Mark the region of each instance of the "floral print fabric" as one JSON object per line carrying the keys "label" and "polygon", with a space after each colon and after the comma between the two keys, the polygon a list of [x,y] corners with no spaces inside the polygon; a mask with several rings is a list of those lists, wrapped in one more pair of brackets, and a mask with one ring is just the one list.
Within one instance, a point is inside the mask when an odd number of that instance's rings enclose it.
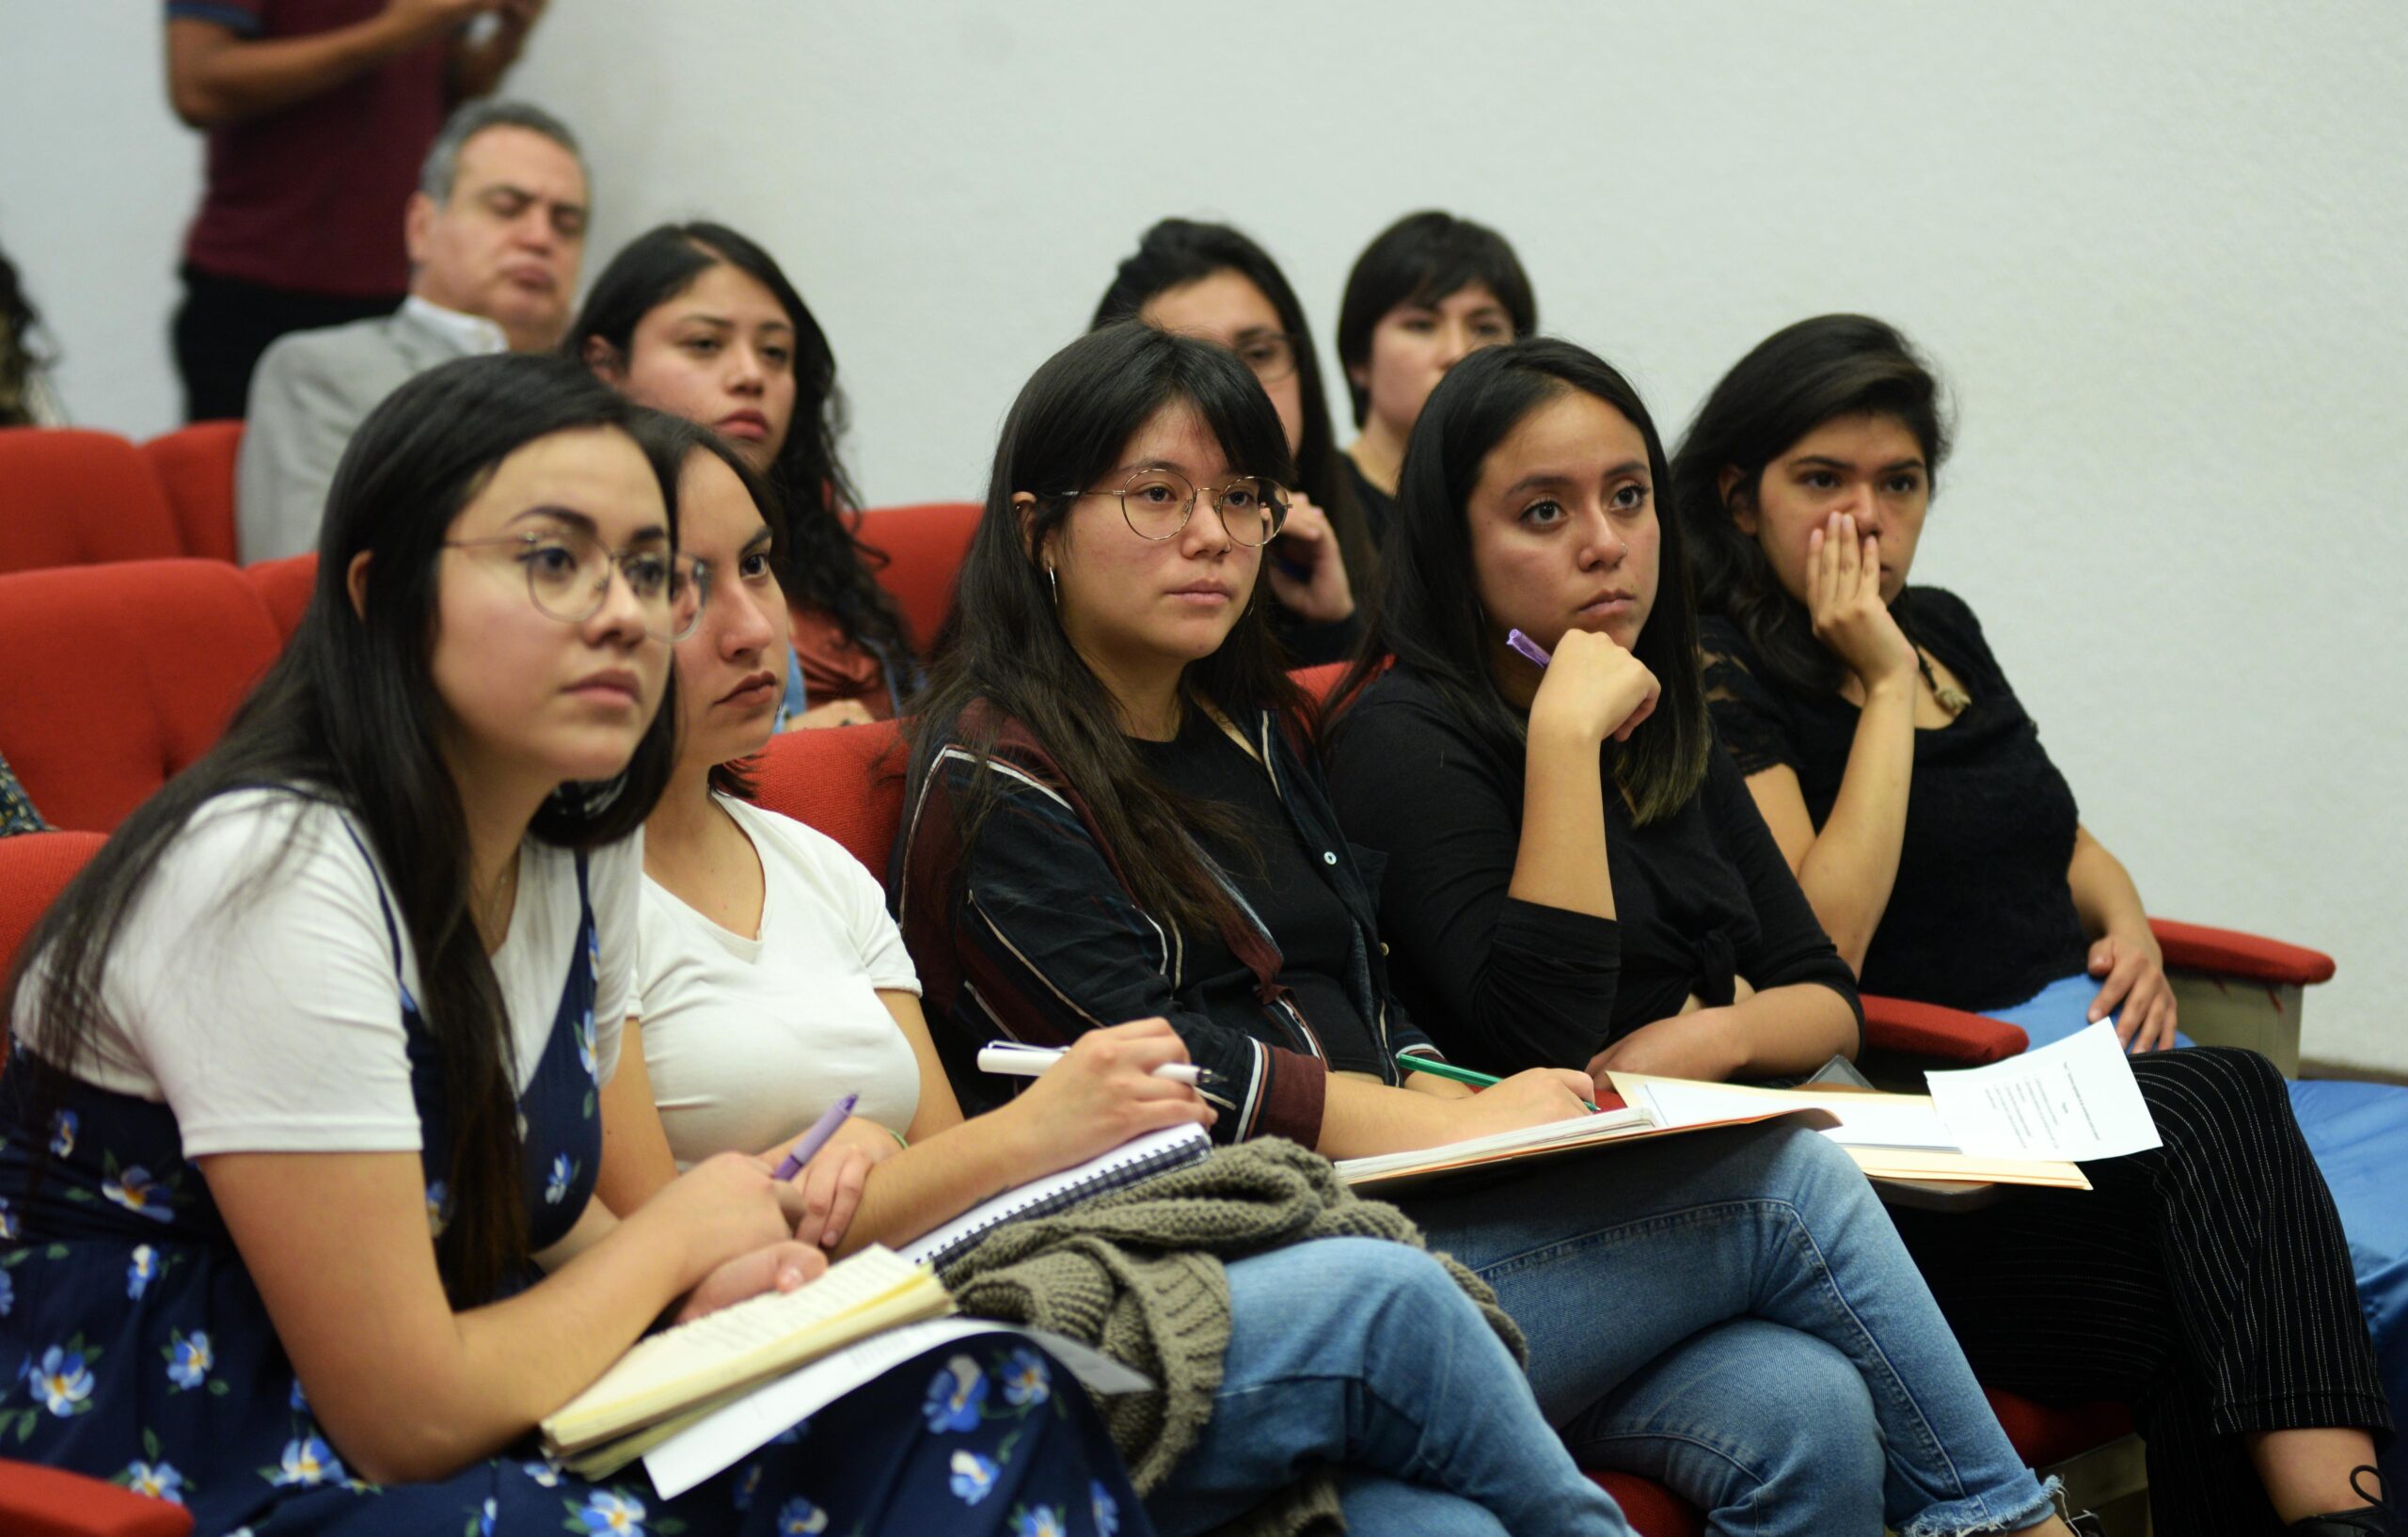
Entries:
{"label": "floral print fabric", "polygon": [[[1105,1534],[1143,1531],[1143,1513],[1084,1394],[1055,1392],[1050,1360],[1004,1338],[969,1341],[897,1370],[674,1502],[657,1499],[639,1465],[605,1485],[581,1481],[530,1454],[493,1459],[439,1482],[379,1486],[359,1479],[323,1433],[196,1167],[182,1158],[172,1108],[71,1083],[64,1104],[36,1121],[23,1071],[0,1071],[0,1362],[14,1369],[0,1394],[0,1455],[72,1468],[193,1510],[198,1533],[250,1537],[322,1534],[579,1533],[598,1537],[938,1532]],[[591,906],[542,1060],[520,1101],[526,1148],[523,1190],[538,1247],[565,1235],[589,1199],[601,1148],[593,1021],[594,960]],[[425,1146],[442,1148],[444,1113],[429,1037],[413,1001],[400,995]],[[427,1161],[429,1228],[448,1220],[450,1200]]]}

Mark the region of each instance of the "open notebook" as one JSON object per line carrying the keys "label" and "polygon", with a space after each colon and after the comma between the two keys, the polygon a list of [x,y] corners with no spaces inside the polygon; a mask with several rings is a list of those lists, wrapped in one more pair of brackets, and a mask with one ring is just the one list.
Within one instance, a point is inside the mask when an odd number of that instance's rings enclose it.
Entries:
{"label": "open notebook", "polygon": [[684,1425],[771,1377],[880,1330],[952,1312],[954,1301],[927,1268],[874,1244],[832,1265],[824,1276],[792,1292],[763,1294],[640,1340],[593,1385],[540,1423],[546,1451],[587,1476],[604,1477]]}
{"label": "open notebook", "polygon": [[904,1258],[941,1269],[994,1228],[1007,1223],[1058,1212],[1110,1191],[1125,1188],[1162,1172],[1203,1161],[1212,1150],[1209,1136],[1201,1127],[1188,1123],[1140,1135],[1090,1161],[1006,1191],[904,1246]]}
{"label": "open notebook", "polygon": [[1383,1196],[1414,1193],[1432,1185],[1494,1176],[1508,1165],[1568,1157],[1608,1148],[1704,1129],[1708,1125],[1740,1125],[1794,1114],[1809,1126],[1830,1126],[1833,1118],[1813,1106],[1744,1106],[1713,1120],[1665,1126],[1642,1104],[1612,1102],[1610,1096],[1596,1113],[1426,1149],[1338,1161],[1335,1166],[1343,1180],[1362,1193]]}

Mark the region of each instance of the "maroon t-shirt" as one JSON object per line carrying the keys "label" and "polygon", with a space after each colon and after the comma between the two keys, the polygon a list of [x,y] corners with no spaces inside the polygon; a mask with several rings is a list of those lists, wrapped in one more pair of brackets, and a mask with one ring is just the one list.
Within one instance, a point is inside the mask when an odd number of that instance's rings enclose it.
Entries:
{"label": "maroon t-shirt", "polygon": [[[421,163],[445,117],[449,40],[437,39],[323,93],[275,112],[209,132],[204,199],[186,237],[185,261],[206,273],[292,291],[360,297],[401,294],[410,280],[402,220]],[[281,39],[327,31],[369,19],[385,8],[385,0],[166,0],[167,17],[217,23],[246,39]]]}

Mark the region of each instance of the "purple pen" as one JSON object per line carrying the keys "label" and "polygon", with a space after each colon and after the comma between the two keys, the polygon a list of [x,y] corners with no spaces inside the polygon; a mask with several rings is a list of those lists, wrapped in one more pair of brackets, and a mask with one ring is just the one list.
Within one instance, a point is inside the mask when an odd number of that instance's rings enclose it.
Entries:
{"label": "purple pen", "polygon": [[837,1101],[792,1147],[772,1171],[772,1178],[782,1182],[790,1180],[820,1150],[853,1111],[858,1101],[858,1094],[847,1094]]}
{"label": "purple pen", "polygon": [[1548,666],[1551,660],[1550,654],[1515,627],[1508,632],[1507,645],[1542,668]]}

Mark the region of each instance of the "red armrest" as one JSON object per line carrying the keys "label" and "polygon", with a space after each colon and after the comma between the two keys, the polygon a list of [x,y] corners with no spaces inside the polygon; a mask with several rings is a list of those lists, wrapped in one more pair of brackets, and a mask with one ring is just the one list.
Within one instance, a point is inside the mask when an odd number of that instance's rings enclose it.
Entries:
{"label": "red armrest", "polygon": [[2154,917],[2149,921],[2166,965],[2269,983],[2305,986],[2325,982],[2335,974],[2336,960],[2321,952],[2245,933]]}
{"label": "red armrest", "polygon": [[22,1462],[0,1461],[0,1529],[15,1537],[184,1537],[192,1530],[193,1518],[186,1508],[87,1476]]}
{"label": "red armrest", "polygon": [[1863,1045],[1868,1049],[1970,1065],[1992,1063],[2021,1054],[2030,1042],[2023,1029],[1988,1017],[1934,1005],[1861,993],[1865,1022]]}

